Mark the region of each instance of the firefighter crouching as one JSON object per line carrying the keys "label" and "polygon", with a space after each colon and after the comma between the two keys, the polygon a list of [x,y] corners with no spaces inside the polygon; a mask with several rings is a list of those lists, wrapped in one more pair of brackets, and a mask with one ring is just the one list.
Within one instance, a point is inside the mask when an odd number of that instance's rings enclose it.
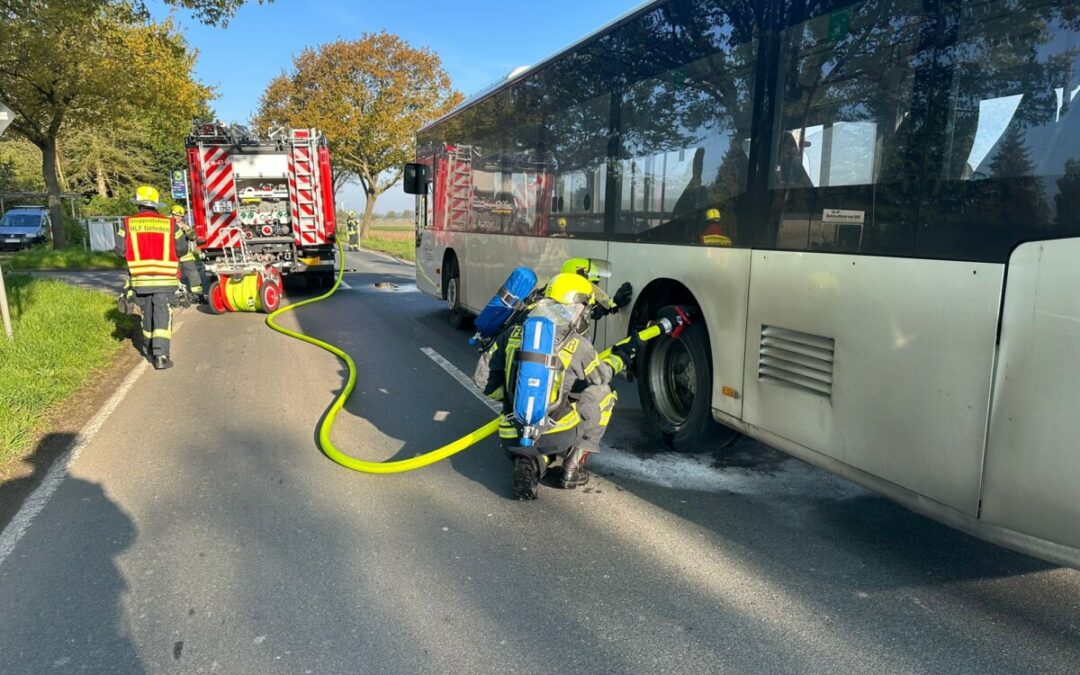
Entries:
{"label": "firefighter crouching", "polygon": [[194,229],[187,224],[185,207],[176,204],[170,209],[178,233],[187,241],[187,252],[181,255],[179,261],[183,280],[189,292],[199,304],[206,303],[205,290],[205,274],[200,262],[201,256],[196,244],[196,234]]}
{"label": "firefighter crouching", "polygon": [[[630,366],[639,345],[634,342],[618,346],[603,362],[588,337],[589,322],[595,298],[594,286],[588,279],[576,273],[560,273],[550,281],[541,300],[530,311],[525,321],[503,332],[481,357],[473,379],[489,397],[504,404],[499,431],[501,441],[512,462],[513,499],[536,499],[538,482],[556,456],[564,456],[560,486],[570,490],[588,482],[589,472],[585,465],[588,455],[597,451],[618,397],[610,385],[611,380]],[[522,365],[544,363],[553,377],[546,409],[541,411],[542,423],[537,427],[523,425],[517,401],[520,387],[531,387],[536,380],[522,376]],[[529,318],[549,319],[555,327],[551,358],[542,358],[529,350],[523,339],[531,328]]]}
{"label": "firefighter crouching", "polygon": [[116,250],[126,260],[135,299],[142,316],[143,353],[149,357],[155,369],[161,370],[172,367],[170,352],[172,332],[172,301],[176,296],[179,274],[179,258],[188,252],[188,243],[172,218],[160,214],[157,210],[162,207],[157,189],[142,185],[136,191],[134,202],[143,209],[139,214],[123,218],[116,239]]}

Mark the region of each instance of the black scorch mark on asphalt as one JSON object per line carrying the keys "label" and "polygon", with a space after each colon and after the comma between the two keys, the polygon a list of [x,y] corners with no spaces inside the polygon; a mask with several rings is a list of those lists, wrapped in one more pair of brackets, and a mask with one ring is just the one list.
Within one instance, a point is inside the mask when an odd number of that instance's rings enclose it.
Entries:
{"label": "black scorch mark on asphalt", "polygon": [[174,660],[179,660],[181,657],[184,645],[184,641],[175,641],[173,648],[173,656]]}

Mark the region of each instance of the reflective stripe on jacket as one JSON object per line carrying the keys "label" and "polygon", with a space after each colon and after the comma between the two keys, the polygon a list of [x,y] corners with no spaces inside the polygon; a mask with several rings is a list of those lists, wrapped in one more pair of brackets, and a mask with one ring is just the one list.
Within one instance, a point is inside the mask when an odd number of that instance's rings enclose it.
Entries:
{"label": "reflective stripe on jacket", "polygon": [[118,250],[121,246],[131,277],[131,285],[135,288],[176,286],[179,276],[179,256],[188,251],[187,242],[181,237],[177,237],[178,232],[173,219],[151,212],[146,212],[124,218],[119,233],[122,241],[118,242]]}

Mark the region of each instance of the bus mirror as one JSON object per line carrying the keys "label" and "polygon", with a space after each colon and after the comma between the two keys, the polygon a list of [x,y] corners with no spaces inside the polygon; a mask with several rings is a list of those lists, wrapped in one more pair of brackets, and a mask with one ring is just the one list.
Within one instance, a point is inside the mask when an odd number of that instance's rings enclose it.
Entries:
{"label": "bus mirror", "polygon": [[405,164],[403,175],[404,191],[407,194],[426,194],[427,190],[427,185],[430,181],[430,171],[429,167],[423,164],[413,163]]}

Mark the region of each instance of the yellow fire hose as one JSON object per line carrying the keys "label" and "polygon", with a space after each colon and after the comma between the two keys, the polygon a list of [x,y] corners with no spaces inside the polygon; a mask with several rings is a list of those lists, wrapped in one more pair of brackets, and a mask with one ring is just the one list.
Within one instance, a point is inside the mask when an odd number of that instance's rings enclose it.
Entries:
{"label": "yellow fire hose", "polygon": [[[319,296],[285,306],[268,315],[266,323],[272,330],[316,346],[335,355],[345,363],[348,369],[348,378],[345,386],[335,399],[328,410],[319,429],[320,448],[333,461],[344,467],[363,473],[384,474],[407,472],[430,465],[468,448],[493,434],[498,430],[500,418],[496,418],[480,428],[450,443],[430,452],[407,459],[394,461],[376,462],[357,459],[338,450],[331,441],[331,432],[337,415],[344,406],[354,389],[357,379],[357,369],[354,361],[346,352],[331,344],[299,332],[284,328],[275,323],[276,318],[293,310],[328,299],[335,293],[341,284],[344,272],[344,263],[339,270],[334,284],[329,291]],[[638,337],[644,341],[655,338],[663,332],[659,326],[654,325],[638,333]],[[344,262],[344,252],[339,242],[338,247],[340,261]],[[609,355],[611,350],[607,349],[599,355],[601,359]]]}

